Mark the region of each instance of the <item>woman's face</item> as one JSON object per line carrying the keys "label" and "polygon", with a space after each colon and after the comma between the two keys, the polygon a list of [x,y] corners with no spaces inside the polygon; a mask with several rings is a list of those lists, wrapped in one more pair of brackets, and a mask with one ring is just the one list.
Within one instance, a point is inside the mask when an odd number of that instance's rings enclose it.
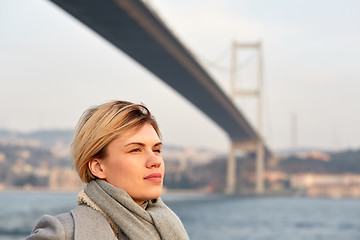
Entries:
{"label": "woman's face", "polygon": [[162,143],[152,125],[146,122],[140,129],[131,130],[113,140],[107,147],[107,156],[103,159],[98,159],[98,166],[101,173],[98,177],[105,180],[116,187],[123,189],[129,194],[136,203],[141,204],[146,200],[158,198],[161,194],[165,168],[161,153]]}

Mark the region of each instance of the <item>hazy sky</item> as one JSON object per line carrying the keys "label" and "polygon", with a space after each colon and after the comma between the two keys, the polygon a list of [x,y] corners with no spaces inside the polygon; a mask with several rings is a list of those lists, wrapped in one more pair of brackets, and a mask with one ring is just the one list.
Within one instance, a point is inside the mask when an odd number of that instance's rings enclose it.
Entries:
{"label": "hazy sky", "polygon": [[[266,143],[272,148],[278,149],[292,146],[291,121],[293,115],[297,116],[297,145],[335,149],[360,148],[360,113],[359,109],[360,97],[360,14],[360,2],[355,0],[332,1],[308,0],[296,1],[276,0],[272,1],[236,0],[153,0],[148,1],[177,36],[201,61],[224,90],[229,93],[230,81],[230,47],[233,40],[251,42],[262,40],[264,45],[265,82],[264,127]],[[2,0],[0,10],[0,128],[27,131],[45,128],[50,129],[73,129],[82,112],[89,106],[102,103],[108,100],[119,99],[145,103],[155,115],[161,127],[165,143],[209,148],[226,152],[229,142],[225,133],[185,99],[127,56],[47,0]],[[238,82],[244,86],[252,86],[256,57],[253,51],[238,52],[240,71]],[[255,122],[256,100],[248,99],[237,102],[250,121]]]}

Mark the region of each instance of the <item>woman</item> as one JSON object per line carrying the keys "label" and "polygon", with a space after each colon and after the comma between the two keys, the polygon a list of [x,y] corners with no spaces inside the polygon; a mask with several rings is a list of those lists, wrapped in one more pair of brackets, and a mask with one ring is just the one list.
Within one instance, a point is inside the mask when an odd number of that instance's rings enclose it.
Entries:
{"label": "woman", "polygon": [[44,215],[37,224],[28,239],[115,239],[189,239],[187,234],[180,220],[160,199],[164,175],[164,162],[161,156],[162,142],[157,122],[145,106],[123,101],[113,101],[87,110],[79,120],[72,145],[72,156],[75,167],[82,181],[88,183],[78,196],[78,206],[69,212],[55,216]]}

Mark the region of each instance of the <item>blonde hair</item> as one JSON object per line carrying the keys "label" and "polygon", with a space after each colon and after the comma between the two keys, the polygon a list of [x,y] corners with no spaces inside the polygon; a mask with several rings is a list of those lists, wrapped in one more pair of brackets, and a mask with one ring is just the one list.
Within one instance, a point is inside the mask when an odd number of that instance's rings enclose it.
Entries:
{"label": "blonde hair", "polygon": [[88,166],[88,162],[93,158],[102,158],[106,157],[107,145],[117,137],[127,131],[141,127],[146,123],[150,123],[153,127],[159,137],[161,138],[161,134],[157,122],[150,112],[144,105],[131,103],[126,101],[113,101],[98,106],[92,107],[85,111],[78,122],[71,147],[71,155],[76,169],[82,181],[86,183],[97,178],[91,172]]}

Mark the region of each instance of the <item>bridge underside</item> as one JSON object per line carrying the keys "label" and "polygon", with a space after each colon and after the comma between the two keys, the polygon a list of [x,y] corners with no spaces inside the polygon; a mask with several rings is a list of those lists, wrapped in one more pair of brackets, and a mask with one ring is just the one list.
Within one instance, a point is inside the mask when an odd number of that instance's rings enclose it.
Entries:
{"label": "bridge underside", "polygon": [[229,136],[234,142],[244,142],[255,141],[258,139],[258,135],[245,118],[243,114],[236,108],[232,102],[217,85],[211,77],[190,53],[171,32],[155,13],[141,1],[137,0],[51,0],[121,50],[127,54],[177,91],[220,126]]}

